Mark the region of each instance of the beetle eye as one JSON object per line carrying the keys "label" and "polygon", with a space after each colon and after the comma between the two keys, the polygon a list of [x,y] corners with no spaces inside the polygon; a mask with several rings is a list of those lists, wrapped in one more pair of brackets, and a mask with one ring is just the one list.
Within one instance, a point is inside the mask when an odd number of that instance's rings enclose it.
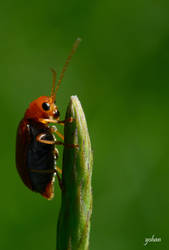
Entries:
{"label": "beetle eye", "polygon": [[50,110],[50,104],[45,102],[42,104],[42,108],[46,111]]}

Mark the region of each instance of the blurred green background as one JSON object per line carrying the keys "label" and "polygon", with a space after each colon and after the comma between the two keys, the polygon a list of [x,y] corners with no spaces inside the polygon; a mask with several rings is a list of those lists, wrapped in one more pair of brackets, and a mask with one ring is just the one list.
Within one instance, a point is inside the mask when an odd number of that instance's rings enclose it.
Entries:
{"label": "blurred green background", "polygon": [[144,249],[144,239],[153,236],[161,238],[161,243],[153,243],[146,245],[150,249],[169,249],[169,1],[130,0],[110,1],[76,1],[10,1],[6,0],[0,4],[0,78],[1,130],[0,158],[1,170],[1,190],[0,221],[1,225],[0,240],[0,249],[32,250],[37,249],[46,250],[55,250],[56,240],[56,226],[60,203],[60,193],[57,181],[55,185],[56,194],[54,200],[48,201],[39,195],[28,190],[21,181],[16,171],[15,164],[15,140],[17,126],[30,102],[41,95],[49,95],[52,81],[51,66],[60,72],[65,61],[76,38],[80,36],[84,39],[73,58],[57,95],[57,103],[64,118],[66,108],[70,95],[78,95],[84,109],[86,116],[94,152],[93,187],[94,206],[92,220],[90,250],[135,250]]}

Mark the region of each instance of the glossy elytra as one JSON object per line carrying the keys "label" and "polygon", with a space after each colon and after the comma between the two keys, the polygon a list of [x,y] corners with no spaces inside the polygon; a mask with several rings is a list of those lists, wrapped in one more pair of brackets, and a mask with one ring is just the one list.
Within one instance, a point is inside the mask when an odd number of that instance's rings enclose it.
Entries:
{"label": "glossy elytra", "polygon": [[[55,163],[58,157],[58,151],[55,145],[64,145],[64,136],[59,132],[55,126],[49,126],[49,124],[59,124],[63,125],[67,122],[72,122],[72,118],[66,120],[60,121],[60,114],[58,108],[55,103],[56,99],[56,93],[63,78],[65,70],[66,70],[72,56],[75,52],[81,39],[77,39],[75,42],[71,52],[67,59],[62,71],[59,80],[56,86],[56,72],[52,69],[53,75],[53,81],[51,95],[49,96],[42,96],[31,102],[22,120],[20,121],[17,132],[16,145],[16,166],[19,174],[22,180],[27,187],[33,191],[40,193],[44,197],[48,199],[52,199],[54,195],[54,190],[53,185],[56,174],[60,185],[62,188],[61,177],[62,172],[61,169],[57,167]],[[57,140],[53,133],[60,137],[61,141]],[[68,145],[67,146],[75,147],[78,145]]]}

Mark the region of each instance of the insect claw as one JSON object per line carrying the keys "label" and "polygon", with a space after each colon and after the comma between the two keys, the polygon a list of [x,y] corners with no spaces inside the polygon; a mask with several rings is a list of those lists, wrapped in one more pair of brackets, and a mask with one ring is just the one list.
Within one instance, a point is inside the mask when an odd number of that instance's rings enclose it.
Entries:
{"label": "insect claw", "polygon": [[71,117],[67,119],[67,122],[72,123],[73,122],[73,118]]}

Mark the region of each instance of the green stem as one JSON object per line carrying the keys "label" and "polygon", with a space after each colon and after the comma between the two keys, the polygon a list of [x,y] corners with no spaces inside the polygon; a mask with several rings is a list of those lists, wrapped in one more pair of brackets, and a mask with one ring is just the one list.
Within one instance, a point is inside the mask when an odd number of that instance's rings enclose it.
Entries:
{"label": "green stem", "polygon": [[81,106],[80,102],[76,96],[72,96],[69,104],[67,109],[66,118],[72,117],[74,121],[65,125],[64,136],[65,134],[65,144],[77,144],[80,146],[75,148],[71,147],[64,147],[63,160],[63,172],[62,181],[63,185],[62,196],[62,201],[60,213],[58,222],[57,239],[57,250],[85,250],[89,249],[90,220],[92,211],[92,191],[91,187],[92,165],[92,156],[91,145],[86,122],[85,116]]}

